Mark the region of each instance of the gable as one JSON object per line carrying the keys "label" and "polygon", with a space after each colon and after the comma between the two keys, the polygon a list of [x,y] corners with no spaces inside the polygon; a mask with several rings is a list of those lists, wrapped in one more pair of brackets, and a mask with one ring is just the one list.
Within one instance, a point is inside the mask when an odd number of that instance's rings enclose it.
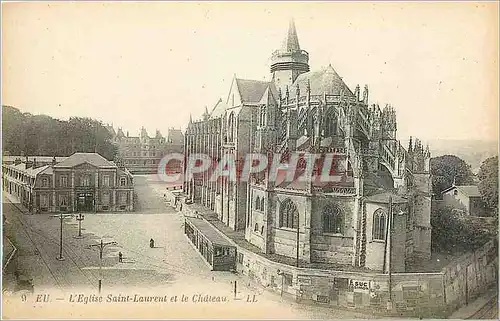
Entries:
{"label": "gable", "polygon": [[226,101],[226,104],[228,108],[234,107],[242,105],[242,101],[238,88],[236,78],[234,78]]}

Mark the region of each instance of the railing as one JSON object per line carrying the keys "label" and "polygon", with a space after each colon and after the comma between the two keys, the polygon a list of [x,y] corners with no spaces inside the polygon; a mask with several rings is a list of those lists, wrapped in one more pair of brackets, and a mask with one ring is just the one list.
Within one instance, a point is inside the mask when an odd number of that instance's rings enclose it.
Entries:
{"label": "railing", "polygon": [[313,187],[313,191],[320,193],[326,194],[345,195],[355,195],[356,193],[356,188],[354,187],[350,187],[330,186],[332,187],[327,187],[323,188],[319,187]]}
{"label": "railing", "polygon": [[347,148],[341,148],[331,147],[329,148],[324,148],[324,150],[325,152],[339,155],[343,155],[347,154]]}
{"label": "railing", "polygon": [[364,156],[378,156],[377,150],[373,149],[367,149],[363,148],[359,150],[359,153]]}
{"label": "railing", "polygon": [[326,95],[326,103],[339,103],[341,101],[341,97],[338,95]]}

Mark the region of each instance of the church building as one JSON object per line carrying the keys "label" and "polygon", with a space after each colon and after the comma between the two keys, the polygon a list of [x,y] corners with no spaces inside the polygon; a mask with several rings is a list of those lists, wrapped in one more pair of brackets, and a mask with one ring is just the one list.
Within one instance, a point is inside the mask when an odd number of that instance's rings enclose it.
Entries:
{"label": "church building", "polygon": [[242,236],[262,253],[290,260],[299,266],[313,263],[357,267],[384,272],[390,269],[395,272],[405,272],[407,263],[420,258],[429,258],[431,250],[431,181],[429,169],[430,151],[417,139],[410,138],[409,146],[403,146],[397,138],[396,110],[390,104],[383,107],[370,103],[368,86],[349,88],[331,65],[311,71],[309,64],[309,53],[300,47],[295,24],[291,21],[282,47],[271,54],[270,81],[248,80],[234,77],[227,97],[218,101],[211,110],[206,109],[200,120],[190,120],[185,135],[184,149],[187,157],[192,153],[204,153],[217,160],[228,154],[239,160],[249,153],[300,155],[305,158],[309,154],[329,155],[333,157],[334,170],[330,181],[324,182],[319,179],[320,172],[315,171],[309,182],[270,179],[267,171],[253,175],[250,181],[211,181],[209,175],[202,175],[184,183],[184,191],[191,200],[215,211],[220,221]]}

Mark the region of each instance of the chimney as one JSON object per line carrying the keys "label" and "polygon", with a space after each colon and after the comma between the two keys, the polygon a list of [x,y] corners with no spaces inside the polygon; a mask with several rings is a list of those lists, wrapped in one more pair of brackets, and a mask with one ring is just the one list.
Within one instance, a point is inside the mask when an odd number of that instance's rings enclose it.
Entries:
{"label": "chimney", "polygon": [[56,163],[56,158],[54,155],[52,161],[52,166],[55,166],[57,162]]}

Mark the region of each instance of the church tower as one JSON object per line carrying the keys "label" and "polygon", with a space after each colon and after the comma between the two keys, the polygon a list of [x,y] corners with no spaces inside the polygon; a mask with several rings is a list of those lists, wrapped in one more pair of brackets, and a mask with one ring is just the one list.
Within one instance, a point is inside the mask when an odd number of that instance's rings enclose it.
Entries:
{"label": "church tower", "polygon": [[300,47],[294,21],[291,19],[289,26],[288,31],[281,49],[277,50],[272,54],[271,61],[271,72],[273,75],[273,81],[277,89],[284,93],[287,87],[291,87],[291,86],[299,75],[310,70],[308,63],[309,57],[308,53],[300,48]]}

